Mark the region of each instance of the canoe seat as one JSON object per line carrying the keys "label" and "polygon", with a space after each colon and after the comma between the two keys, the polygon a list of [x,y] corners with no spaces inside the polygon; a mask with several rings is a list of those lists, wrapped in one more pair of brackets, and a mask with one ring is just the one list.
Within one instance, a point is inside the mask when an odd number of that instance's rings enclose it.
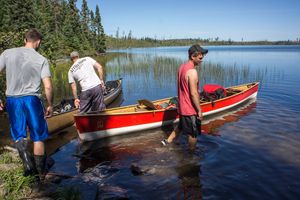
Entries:
{"label": "canoe seat", "polygon": [[149,109],[143,108],[138,105],[138,106],[134,108],[135,112],[149,111]]}
{"label": "canoe seat", "polygon": [[140,99],[139,101],[138,99],[138,104],[141,105],[143,105],[152,110],[157,110],[156,106],[149,100],[145,99]]}
{"label": "canoe seat", "polygon": [[227,93],[227,96],[230,96],[237,93],[241,92],[241,90],[235,89],[234,89],[228,88],[230,89],[226,89]]}

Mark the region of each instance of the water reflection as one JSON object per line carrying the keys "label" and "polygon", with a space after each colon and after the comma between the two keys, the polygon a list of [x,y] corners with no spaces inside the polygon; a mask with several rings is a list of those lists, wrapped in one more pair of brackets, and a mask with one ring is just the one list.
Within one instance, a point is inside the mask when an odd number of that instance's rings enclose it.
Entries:
{"label": "water reflection", "polygon": [[[64,129],[57,132],[52,133],[49,138],[49,139],[46,140],[46,144],[47,154],[50,155],[51,155],[57,152],[60,148],[69,143],[73,139],[78,137],[77,132],[77,130],[74,124],[73,125],[69,127]],[[117,98],[107,106],[107,108],[111,108],[120,106],[123,101],[124,101],[123,97],[123,93],[121,92]]]}
{"label": "water reflection", "polygon": [[177,163],[174,167],[178,177],[180,185],[180,190],[176,192],[176,199],[202,199],[202,188],[200,174],[201,176],[201,158],[205,157],[204,156],[203,153],[196,156],[190,153],[182,152],[183,149],[175,151],[174,152],[178,159]]}
{"label": "water reflection", "polygon": [[[161,145],[159,141],[172,130],[170,129],[166,132],[159,129],[145,131],[93,141],[92,142],[78,143],[78,147],[76,154],[77,166],[78,172],[83,174],[86,180],[92,181],[106,185],[117,185],[127,191],[130,197],[134,197],[137,199],[145,199],[160,198],[162,191],[166,199],[202,199],[203,194],[201,165],[203,158],[208,158],[217,153],[220,148],[219,144],[210,136],[219,134],[219,129],[225,124],[239,121],[242,117],[249,114],[255,110],[256,106],[256,101],[248,101],[242,105],[220,114],[212,116],[204,121],[203,128],[207,134],[199,137],[196,153],[191,154],[186,150],[183,137],[179,145],[174,144],[166,148]],[[134,165],[136,173],[131,170]],[[55,156],[59,156],[59,151]],[[145,191],[152,191],[151,193]]]}
{"label": "water reflection", "polygon": [[[172,129],[166,130],[157,129],[130,134],[82,144],[76,139],[60,136],[66,138],[65,142],[53,142],[65,146],[52,148],[51,152],[56,152],[53,156],[56,162],[52,170],[74,175],[83,172],[112,173],[101,180],[104,185],[117,185],[126,189],[132,199],[184,199],[187,185],[191,191],[196,190],[198,197],[217,199],[296,199],[299,195],[299,148],[299,93],[297,89],[300,85],[299,78],[300,46],[269,49],[262,48],[240,49],[211,49],[208,55],[199,70],[201,87],[206,83],[216,83],[226,86],[255,81],[261,82],[258,94],[258,102],[247,102],[240,107],[213,116],[205,120],[202,127],[204,134],[199,138],[196,152],[190,160],[187,154],[183,143],[166,148],[161,146],[160,141],[167,136]],[[147,98],[151,100],[176,95],[176,71],[180,64],[186,60],[186,49],[181,48],[168,50],[162,49],[153,53],[129,53],[114,55],[100,64],[105,65],[106,75],[106,80],[111,80],[123,77],[123,92],[122,105],[135,104],[137,99]],[[146,174],[134,175],[130,169],[133,163],[145,170]],[[58,79],[67,77],[58,75],[65,72],[63,67],[59,73],[57,68]],[[66,86],[59,89],[63,96]],[[65,80],[55,85],[68,84]],[[76,135],[76,130],[71,130],[72,134]],[[104,166],[108,166],[114,170],[109,170]]]}
{"label": "water reflection", "polygon": [[240,118],[253,112],[255,112],[256,104],[256,99],[251,99],[247,101],[238,106],[238,110],[237,108],[232,108],[228,110],[209,116],[206,117],[202,122],[202,127],[201,125],[202,132],[203,134],[219,136],[220,134],[219,130],[218,129],[226,123],[235,122],[237,122]]}
{"label": "water reflection", "polygon": [[77,138],[77,134],[76,127],[73,125],[69,127],[55,133],[56,134],[51,135],[51,137],[47,139],[45,143],[47,155],[52,155],[61,150],[60,149],[60,148],[67,144],[72,140],[76,138]]}

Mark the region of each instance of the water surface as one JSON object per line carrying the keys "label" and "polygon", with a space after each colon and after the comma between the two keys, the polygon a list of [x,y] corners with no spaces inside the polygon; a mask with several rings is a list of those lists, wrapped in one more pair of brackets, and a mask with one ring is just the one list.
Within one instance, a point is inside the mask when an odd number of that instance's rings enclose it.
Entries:
{"label": "water surface", "polygon": [[[56,162],[52,171],[73,175],[81,174],[85,176],[86,180],[95,182],[102,186],[106,185],[115,186],[125,191],[130,199],[262,199],[300,199],[300,193],[300,94],[300,46],[208,46],[209,52],[198,69],[201,87],[207,83],[217,83],[226,87],[254,81],[260,81],[260,87],[256,101],[248,102],[230,111],[213,116],[205,120],[202,128],[205,134],[201,135],[198,139],[197,149],[195,153],[188,153],[184,136],[180,138],[179,143],[164,147],[159,142],[170,133],[172,127],[168,128],[143,131],[131,134],[109,138],[103,140],[81,144],[76,137],[76,130],[71,127],[68,131],[76,138],[59,149],[53,156]],[[122,54],[105,63],[106,71],[106,81],[123,77],[123,98],[122,105],[126,105],[136,103],[138,99],[146,98],[152,100],[176,95],[176,72],[180,64],[186,61],[188,47],[165,47],[161,48],[153,48],[122,50]],[[133,166],[137,166],[145,171],[141,174],[136,174]]]}

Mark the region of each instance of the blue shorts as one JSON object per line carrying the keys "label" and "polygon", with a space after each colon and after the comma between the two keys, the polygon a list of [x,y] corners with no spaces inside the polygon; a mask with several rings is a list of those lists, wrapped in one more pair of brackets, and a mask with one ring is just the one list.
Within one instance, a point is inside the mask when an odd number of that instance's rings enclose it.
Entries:
{"label": "blue shorts", "polygon": [[44,108],[43,104],[40,99],[36,96],[25,96],[21,97],[7,97],[6,102],[6,106],[8,114],[11,127],[10,128],[11,134],[14,141],[16,141],[27,137],[27,126],[30,133],[30,139],[35,142],[36,141],[42,141],[48,138],[48,128],[47,123],[44,117]]}

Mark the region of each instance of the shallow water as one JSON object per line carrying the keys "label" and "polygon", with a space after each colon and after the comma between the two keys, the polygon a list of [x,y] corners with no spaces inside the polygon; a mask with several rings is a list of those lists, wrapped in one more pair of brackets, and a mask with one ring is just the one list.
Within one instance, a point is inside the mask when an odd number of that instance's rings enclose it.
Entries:
{"label": "shallow water", "polygon": [[[200,86],[206,83],[216,83],[228,86],[255,81],[260,81],[260,87],[256,101],[246,103],[229,111],[215,115],[204,121],[202,128],[204,132],[198,139],[196,153],[189,153],[184,136],[180,138],[179,144],[173,144],[165,148],[159,142],[169,134],[172,128],[149,130],[105,139],[98,141],[81,144],[76,137],[76,130],[72,126],[59,135],[61,143],[65,145],[56,150],[54,140],[47,145],[57,152],[52,156],[56,163],[51,170],[60,173],[72,175],[82,174],[88,180],[104,185],[109,185],[121,188],[126,192],[130,199],[254,199],[300,199],[300,173],[300,64],[300,46],[225,46],[219,47],[209,46],[209,52],[198,71],[200,76]],[[106,64],[106,80],[112,80],[123,76],[123,98],[122,105],[135,104],[138,99],[146,98],[152,100],[176,95],[176,71],[180,64],[186,60],[188,47],[164,47],[126,50],[124,55],[118,57]],[[141,169],[143,173],[136,173],[135,167]]]}

